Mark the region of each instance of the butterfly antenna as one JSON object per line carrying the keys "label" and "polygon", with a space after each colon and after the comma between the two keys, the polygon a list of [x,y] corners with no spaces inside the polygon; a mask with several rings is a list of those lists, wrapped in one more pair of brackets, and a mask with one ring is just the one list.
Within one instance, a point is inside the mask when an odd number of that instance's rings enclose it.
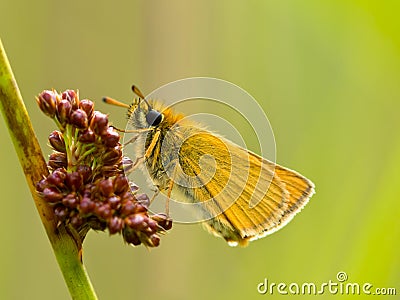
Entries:
{"label": "butterfly antenna", "polygon": [[152,110],[152,107],[151,106],[145,98],[141,91],[134,85],[132,85],[132,88],[131,88],[133,92],[134,93],[145,102],[148,107],[149,110]]}
{"label": "butterfly antenna", "polygon": [[131,107],[129,105],[121,102],[112,98],[108,97],[103,97],[103,102],[105,102],[105,103],[121,107],[127,108]]}

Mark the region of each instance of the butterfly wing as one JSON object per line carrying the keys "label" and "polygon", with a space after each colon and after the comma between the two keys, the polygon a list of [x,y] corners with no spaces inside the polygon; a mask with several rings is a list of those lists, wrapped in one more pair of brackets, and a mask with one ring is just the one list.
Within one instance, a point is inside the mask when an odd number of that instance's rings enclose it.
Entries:
{"label": "butterfly wing", "polygon": [[175,173],[174,181],[179,184],[173,185],[193,203],[199,203],[204,216],[206,228],[215,235],[222,237],[233,245],[246,245],[249,240],[254,240],[269,234],[283,227],[303,207],[314,192],[314,184],[298,173],[275,164],[229,141],[210,132],[202,130],[194,130],[184,140],[179,150],[179,172]]}

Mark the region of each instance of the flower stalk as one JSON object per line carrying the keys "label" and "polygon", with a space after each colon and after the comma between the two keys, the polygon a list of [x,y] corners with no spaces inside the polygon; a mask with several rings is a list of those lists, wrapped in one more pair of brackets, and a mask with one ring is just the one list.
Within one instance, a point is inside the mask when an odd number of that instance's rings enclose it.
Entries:
{"label": "flower stalk", "polygon": [[53,248],[54,252],[68,288],[73,299],[97,299],[96,295],[81,259],[81,254],[82,246],[80,240],[65,226],[58,226],[57,219],[52,208],[46,203],[36,190],[36,183],[48,174],[48,169],[20,93],[4,49],[0,39],[0,107],[7,126],[28,185],[46,232]]}

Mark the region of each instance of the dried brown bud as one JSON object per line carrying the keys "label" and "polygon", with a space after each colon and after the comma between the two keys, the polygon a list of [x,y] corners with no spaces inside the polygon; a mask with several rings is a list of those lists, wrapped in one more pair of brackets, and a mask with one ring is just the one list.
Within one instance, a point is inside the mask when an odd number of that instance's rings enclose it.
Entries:
{"label": "dried brown bud", "polygon": [[89,181],[92,175],[92,170],[89,166],[85,165],[78,165],[76,169],[76,170],[81,176],[84,183],[85,183]]}
{"label": "dried brown bud", "polygon": [[105,146],[108,147],[113,147],[117,146],[120,139],[120,135],[111,127],[109,127],[104,135],[102,135],[102,140]]}
{"label": "dried brown bud", "polygon": [[64,221],[67,217],[69,214],[69,209],[62,205],[58,205],[60,206],[55,207],[54,212],[56,216],[60,221]]}
{"label": "dried brown bud", "polygon": [[102,158],[103,160],[103,164],[106,165],[113,165],[119,162],[122,158],[122,152],[119,146],[117,146],[113,148],[109,148]]}
{"label": "dried brown bud", "polygon": [[59,131],[54,131],[50,134],[49,138],[49,142],[52,147],[57,151],[62,152],[66,152],[65,144],[63,136],[61,132]]}
{"label": "dried brown bud", "polygon": [[95,212],[97,215],[105,220],[111,217],[112,215],[112,210],[109,204],[104,204],[96,206],[95,211]]}
{"label": "dried brown bud", "polygon": [[122,219],[116,216],[112,217],[108,224],[108,227],[110,234],[114,234],[119,232],[123,229],[123,225],[124,223]]}
{"label": "dried brown bud", "polygon": [[149,243],[150,241],[149,246],[154,247],[158,247],[160,243],[160,237],[158,235],[154,234],[150,236]]}
{"label": "dried brown bud", "polygon": [[47,179],[43,179],[39,181],[36,185],[36,190],[39,192],[43,192],[43,190],[47,187],[48,187]]}
{"label": "dried brown bud", "polygon": [[75,228],[79,228],[83,223],[83,219],[77,214],[75,215],[74,215],[70,218],[70,222],[73,227]]}
{"label": "dried brown bud", "polygon": [[121,210],[121,216],[128,216],[134,213],[135,208],[135,204],[131,201],[127,201],[123,203]]}
{"label": "dried brown bud", "polygon": [[133,194],[129,191],[126,192],[120,195],[122,201],[125,202],[131,201],[132,202],[136,202],[136,199],[135,199]]}
{"label": "dried brown bud", "polygon": [[79,210],[84,214],[93,213],[95,209],[96,206],[94,201],[87,197],[83,197],[81,201],[79,206]]}
{"label": "dried brown bud", "polygon": [[130,182],[129,187],[130,185],[130,190],[132,193],[136,192],[139,188],[140,187],[136,184],[132,182]]}
{"label": "dried brown bud", "polygon": [[137,246],[141,244],[141,242],[138,236],[135,231],[133,231],[125,227],[123,231],[123,235],[124,239],[127,243],[132,244],[135,246]]}
{"label": "dried brown bud", "polygon": [[54,118],[56,112],[57,104],[57,95],[54,91],[44,90],[36,99],[38,104],[41,110],[47,115],[52,118]]}
{"label": "dried brown bud", "polygon": [[76,193],[71,193],[67,195],[62,199],[62,201],[63,205],[70,208],[76,208],[78,206],[79,202],[79,200],[75,194]]}
{"label": "dried brown bud", "polygon": [[147,221],[148,227],[148,231],[149,233],[153,233],[157,232],[158,227],[158,223],[152,219],[150,217]]}
{"label": "dried brown bud", "polygon": [[143,205],[140,203],[135,203],[135,206],[133,212],[134,214],[138,214],[147,212],[147,207]]}
{"label": "dried brown bud", "polygon": [[112,180],[108,178],[103,180],[98,184],[99,190],[102,195],[106,197],[109,197],[114,193],[113,184]]}
{"label": "dried brown bud", "polygon": [[47,177],[47,180],[48,184],[61,188],[64,187],[64,181],[66,177],[66,173],[64,169],[60,168],[57,169]]}
{"label": "dried brown bud", "polygon": [[104,114],[97,111],[95,111],[92,118],[90,123],[90,127],[96,134],[101,135],[105,133],[106,133],[108,126],[108,119],[107,115]]}
{"label": "dried brown bud", "polygon": [[125,218],[125,224],[129,227],[135,230],[141,231],[146,229],[148,226],[147,222],[146,222],[148,218],[145,215],[141,214],[134,214]]}
{"label": "dried brown bud", "polygon": [[52,203],[55,203],[59,201],[64,197],[63,195],[57,188],[53,187],[48,187],[43,190],[42,195],[45,201]]}
{"label": "dried brown bud", "polygon": [[117,175],[115,178],[113,183],[114,187],[114,192],[117,194],[121,194],[128,191],[129,189],[129,182],[126,176],[122,175]]}
{"label": "dried brown bud", "polygon": [[172,220],[168,218],[166,214],[160,213],[158,214],[154,214],[156,215],[151,216],[152,219],[157,222],[159,226],[163,228],[164,230],[168,230],[172,228]]}
{"label": "dried brown bud", "polygon": [[68,121],[72,110],[72,106],[70,102],[67,100],[62,100],[58,103],[57,107],[57,111],[56,112],[57,118],[61,125],[64,126],[67,122]]}
{"label": "dried brown bud", "polygon": [[149,207],[150,203],[150,199],[149,198],[146,194],[142,193],[143,194],[136,194],[135,197],[138,202],[142,205],[146,207]]}
{"label": "dried brown bud", "polygon": [[94,109],[94,103],[92,101],[85,99],[81,100],[80,99],[79,107],[86,112],[87,116],[89,120],[92,118]]}
{"label": "dried brown bud", "polygon": [[67,100],[73,104],[77,98],[76,92],[73,90],[67,90],[62,93],[61,97],[63,100]]}
{"label": "dried brown bud", "polygon": [[70,190],[75,191],[79,190],[81,187],[83,183],[83,180],[81,175],[79,172],[75,171],[76,172],[67,173],[65,180],[65,183]]}
{"label": "dried brown bud", "polygon": [[70,123],[78,128],[82,129],[87,128],[88,124],[88,120],[87,115],[85,111],[81,109],[77,109],[73,111],[70,117]]}
{"label": "dried brown bud", "polygon": [[116,174],[120,173],[120,171],[117,166],[112,165],[110,166],[109,166],[106,165],[101,168],[101,174],[106,177],[111,177],[116,175]]}
{"label": "dried brown bud", "polygon": [[121,201],[120,197],[116,196],[112,196],[108,198],[107,201],[110,205],[111,208],[116,209],[118,208],[121,202]]}
{"label": "dried brown bud", "polygon": [[48,164],[52,169],[63,168],[67,168],[67,157],[65,153],[55,152],[49,156],[49,160]]}
{"label": "dried brown bud", "polygon": [[122,170],[126,173],[131,171],[134,165],[133,161],[128,157],[123,157],[122,160]]}
{"label": "dried brown bud", "polygon": [[94,143],[96,140],[96,136],[92,130],[88,129],[79,133],[79,134],[78,138],[80,142],[85,143]]}

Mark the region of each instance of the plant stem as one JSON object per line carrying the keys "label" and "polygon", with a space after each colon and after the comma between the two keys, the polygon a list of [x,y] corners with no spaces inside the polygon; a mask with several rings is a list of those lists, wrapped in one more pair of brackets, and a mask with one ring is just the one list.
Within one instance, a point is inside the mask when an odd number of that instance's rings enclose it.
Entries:
{"label": "plant stem", "polygon": [[97,299],[95,292],[81,260],[81,253],[82,249],[81,240],[76,238],[74,234],[64,226],[57,226],[56,220],[52,210],[40,197],[36,190],[36,183],[49,173],[35,134],[9,63],[0,38],[0,107],[7,126],[33,198],[49,239],[68,288],[73,299]]}

